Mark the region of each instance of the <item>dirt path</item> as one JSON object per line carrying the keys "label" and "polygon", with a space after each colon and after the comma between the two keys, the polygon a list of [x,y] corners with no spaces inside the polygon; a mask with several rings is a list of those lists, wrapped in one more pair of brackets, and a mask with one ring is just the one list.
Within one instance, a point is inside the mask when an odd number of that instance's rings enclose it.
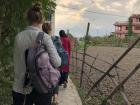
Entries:
{"label": "dirt path", "polygon": [[70,79],[68,81],[68,86],[65,90],[63,87],[60,87],[59,96],[59,105],[82,105],[81,99],[80,98],[77,92],[76,88]]}
{"label": "dirt path", "polygon": [[[111,63],[113,62],[113,58],[115,61],[126,49],[127,48],[111,47],[92,47],[94,48],[89,48],[87,51],[88,54],[95,56],[97,56],[98,53],[98,58],[99,58]],[[135,75],[133,75],[125,85],[125,90],[128,97],[130,101],[133,105],[140,105],[140,70],[138,70]],[[124,70],[118,70],[118,72],[120,76],[120,80],[123,80],[131,71],[140,61],[140,49],[138,49],[134,48],[118,65],[120,67],[126,69]],[[109,66],[106,66],[106,65],[99,62],[97,62],[96,61],[95,66],[101,69],[106,71]],[[89,60],[86,60],[90,62],[93,61],[87,58]]]}

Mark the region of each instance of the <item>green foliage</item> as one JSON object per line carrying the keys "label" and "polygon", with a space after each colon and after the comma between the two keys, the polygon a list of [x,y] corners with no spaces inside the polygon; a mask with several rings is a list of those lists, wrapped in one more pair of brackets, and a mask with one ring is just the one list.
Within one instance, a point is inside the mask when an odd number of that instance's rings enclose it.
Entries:
{"label": "green foliage", "polygon": [[42,3],[44,13],[46,20],[48,16],[54,12],[55,8],[56,5],[55,0],[0,0],[0,22],[2,22],[2,24],[0,23],[1,28],[0,40],[0,105],[9,105],[11,102],[11,93],[13,77],[12,54],[14,53],[12,53],[14,42],[15,35],[19,32],[24,29],[27,24],[28,24],[26,20],[26,12],[29,7],[31,7],[32,3],[37,2],[39,2],[38,1]]}
{"label": "green foliage", "polygon": [[133,33],[132,28],[132,19],[130,17],[129,19],[128,23],[129,21],[128,26],[128,36],[132,36]]}
{"label": "green foliage", "polygon": [[[93,37],[89,36],[91,37],[88,39],[88,46],[105,46],[120,47],[127,47],[131,45],[137,38],[137,36],[133,34],[132,36],[126,36],[126,38],[122,39],[115,37],[115,35],[100,37]],[[83,45],[84,41],[81,37],[81,41],[79,43],[79,49],[83,49]],[[140,44],[139,44],[135,47],[140,47]]]}
{"label": "green foliage", "polygon": [[[12,50],[14,39],[15,35],[20,31],[24,29],[24,28],[27,24],[26,18],[25,14],[27,9],[31,6],[33,2],[40,1],[43,5],[45,18],[46,16],[47,18],[49,13],[53,13],[54,9],[56,5],[54,1],[50,0],[17,0],[1,0],[0,3],[1,4],[3,4],[0,7],[1,8],[0,21],[2,21],[2,30],[1,34],[2,34],[0,38],[0,54],[1,62],[5,64],[6,63],[10,63],[6,60],[10,58],[5,59],[6,56],[8,55],[12,56],[11,51],[9,55],[9,50]],[[15,5],[12,5],[13,4]]]}

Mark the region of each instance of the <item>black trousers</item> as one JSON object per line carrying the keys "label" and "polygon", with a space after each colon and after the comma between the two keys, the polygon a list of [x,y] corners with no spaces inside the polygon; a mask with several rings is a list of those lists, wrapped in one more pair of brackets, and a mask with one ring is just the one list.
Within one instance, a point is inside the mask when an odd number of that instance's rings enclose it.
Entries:
{"label": "black trousers", "polygon": [[[38,91],[33,90],[30,94],[26,95],[26,96],[22,94],[14,92],[15,91],[12,92],[13,100],[13,105],[23,105],[24,101],[25,101],[25,104],[24,105],[34,105],[32,104],[39,105],[51,105],[51,101],[53,93],[54,92],[51,92],[43,94],[36,92]],[[26,99],[26,101],[24,100]]]}
{"label": "black trousers", "polygon": [[59,84],[54,88],[53,93],[54,94],[58,94],[59,90]]}
{"label": "black trousers", "polygon": [[68,82],[68,76],[69,72],[60,71],[61,76],[60,80],[59,85],[64,84],[64,82]]}

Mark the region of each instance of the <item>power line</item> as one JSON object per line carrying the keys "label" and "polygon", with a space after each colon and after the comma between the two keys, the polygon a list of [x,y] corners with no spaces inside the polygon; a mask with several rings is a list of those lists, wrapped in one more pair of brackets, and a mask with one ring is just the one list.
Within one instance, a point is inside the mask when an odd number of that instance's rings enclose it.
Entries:
{"label": "power line", "polygon": [[[86,10],[85,9],[86,12],[96,14],[104,15],[111,16],[124,17],[129,17],[124,15],[119,15],[107,13],[94,11]],[[78,8],[70,7],[64,6],[66,5],[59,4],[58,6],[70,9],[77,10],[81,10]]]}

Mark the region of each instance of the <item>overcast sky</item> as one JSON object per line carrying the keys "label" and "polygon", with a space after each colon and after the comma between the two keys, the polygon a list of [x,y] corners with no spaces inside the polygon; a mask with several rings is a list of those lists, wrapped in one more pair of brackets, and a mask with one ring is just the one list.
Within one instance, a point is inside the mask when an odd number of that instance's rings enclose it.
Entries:
{"label": "overcast sky", "polygon": [[[69,29],[71,33],[77,37],[81,37],[81,36],[85,35],[86,31],[87,23],[89,22],[91,23],[90,30],[90,35],[95,36],[102,36],[114,31],[114,27],[113,24],[117,21],[127,21],[129,16],[132,14],[136,13],[140,13],[140,0],[57,0],[57,4],[55,16],[55,34],[58,35],[59,30],[62,29],[66,30]],[[105,15],[101,14],[97,14],[97,13],[101,13],[118,15],[120,16]],[[72,8],[74,9],[71,9]]]}

